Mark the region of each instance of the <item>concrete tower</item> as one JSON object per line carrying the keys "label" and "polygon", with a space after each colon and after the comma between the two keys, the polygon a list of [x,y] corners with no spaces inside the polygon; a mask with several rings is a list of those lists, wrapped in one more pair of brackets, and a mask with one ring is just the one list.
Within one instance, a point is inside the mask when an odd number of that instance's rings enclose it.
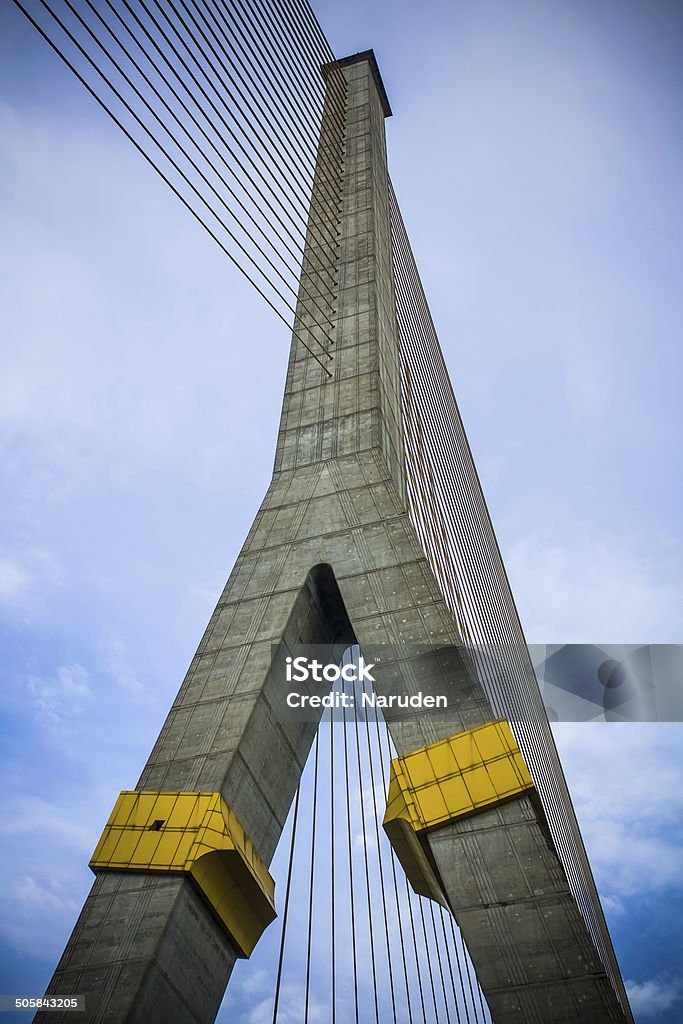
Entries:
{"label": "concrete tower", "polygon": [[[96,878],[49,988],[52,994],[86,993],[87,1020],[146,1024],[213,1021],[236,959],[249,953],[274,914],[272,882],[268,870],[316,730],[315,722],[284,722],[274,709],[277,696],[271,658],[272,644],[330,645],[340,656],[350,643],[431,646],[430,674],[407,663],[400,666],[405,687],[448,689],[452,709],[447,721],[425,715],[388,722],[396,750],[385,827],[414,887],[449,905],[462,931],[496,1024],[600,1024],[627,1020],[569,887],[526,765],[506,724],[498,722],[485,693],[461,652],[461,638],[408,514],[384,122],[390,110],[374,56],[368,51],[339,62],[346,84],[337,245],[321,245],[316,227],[329,215],[329,202],[320,200],[320,179],[332,180],[335,156],[320,161],[304,268],[308,283],[318,274],[332,275],[337,295],[329,376],[303,343],[310,318],[302,295],[299,327],[292,343],[272,482],[135,790],[121,794],[92,860]],[[493,789],[477,795],[470,782],[478,770],[494,781]],[[429,796],[444,795],[438,813]],[[335,132],[330,114],[322,134]],[[471,804],[461,801],[464,780]]]}

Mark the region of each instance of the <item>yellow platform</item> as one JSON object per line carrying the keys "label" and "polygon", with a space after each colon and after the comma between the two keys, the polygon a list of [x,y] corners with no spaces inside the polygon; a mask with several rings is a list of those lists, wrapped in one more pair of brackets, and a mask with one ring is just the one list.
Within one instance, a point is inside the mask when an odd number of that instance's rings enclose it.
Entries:
{"label": "yellow platform", "polygon": [[425,833],[455,820],[489,808],[533,789],[533,781],[508,723],[502,720],[481,725],[392,760],[387,806],[383,825],[415,891],[445,904],[445,897],[426,844],[419,838]]}
{"label": "yellow platform", "polygon": [[187,792],[123,791],[117,801],[90,862],[92,871],[125,871],[187,874],[195,881],[242,957],[248,957],[267,926],[276,916],[274,904],[274,882],[234,813],[230,809],[219,792]]}

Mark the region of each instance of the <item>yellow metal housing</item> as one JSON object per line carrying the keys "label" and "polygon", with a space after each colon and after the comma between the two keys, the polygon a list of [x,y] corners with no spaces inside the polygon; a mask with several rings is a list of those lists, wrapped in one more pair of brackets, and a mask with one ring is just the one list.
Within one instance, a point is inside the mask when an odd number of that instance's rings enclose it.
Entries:
{"label": "yellow metal housing", "polygon": [[445,899],[436,869],[421,836],[429,830],[441,827],[452,821],[488,808],[533,789],[533,782],[508,723],[503,720],[479,726],[392,760],[387,806],[383,824],[394,849],[415,891],[443,903]]}
{"label": "yellow metal housing", "polygon": [[172,872],[191,875],[241,955],[248,958],[265,928],[275,917],[273,880],[236,817],[219,793],[187,792],[122,791],[90,861],[92,871]]}

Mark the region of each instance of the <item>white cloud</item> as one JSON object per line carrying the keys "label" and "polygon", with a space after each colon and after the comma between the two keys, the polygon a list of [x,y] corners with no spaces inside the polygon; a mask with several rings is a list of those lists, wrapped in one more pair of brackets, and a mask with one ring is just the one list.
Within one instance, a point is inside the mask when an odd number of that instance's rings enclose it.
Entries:
{"label": "white cloud", "polygon": [[[226,1004],[230,1006],[229,1019],[237,1021],[241,1024],[272,1024],[275,990],[275,978],[272,971],[259,968],[240,974],[239,984],[229,988],[226,1002],[218,1018],[221,1022]],[[304,1020],[306,999],[304,986],[284,980],[281,987],[278,1002],[278,1020],[285,1024],[300,1024]],[[308,1000],[308,1019],[311,1024],[322,1024],[329,1019],[329,1010],[311,989]]]}
{"label": "white cloud", "polygon": [[[83,855],[89,855],[92,845],[92,829],[83,812],[95,798],[90,791],[81,790],[76,794],[65,795],[63,802],[56,800],[49,801],[40,796],[24,793],[10,801],[0,823],[0,833],[5,844],[16,838],[25,839],[36,853],[46,841],[54,852],[58,848]],[[73,813],[78,809],[78,814]]]}
{"label": "white cloud", "polygon": [[621,898],[611,894],[603,895],[601,902],[606,916],[613,921],[624,916],[627,912],[627,907]]}
{"label": "white cloud", "polygon": [[22,567],[12,560],[4,559],[0,561],[0,601],[10,601],[22,594],[27,590],[31,582],[31,577]]}
{"label": "white cloud", "polygon": [[141,698],[146,692],[144,684],[139,678],[135,670],[131,664],[126,643],[120,635],[112,634],[104,641],[103,659],[106,670],[117,686],[135,697]]}
{"label": "white cloud", "polygon": [[628,979],[625,983],[631,1006],[635,1016],[639,1019],[649,1018],[672,1007],[681,997],[682,983],[675,980],[653,979],[640,983]]}
{"label": "white cloud", "polygon": [[667,579],[667,568],[625,546],[599,537],[577,538],[574,545],[534,536],[522,538],[508,546],[505,558],[514,593],[518,595],[521,615],[528,641],[534,643],[672,643],[682,640],[679,610],[683,605],[683,587]]}
{"label": "white cloud", "polygon": [[16,618],[17,614],[34,618],[49,593],[61,581],[61,571],[58,561],[52,553],[39,547],[22,546],[17,550],[0,559],[0,608],[4,617]]}
{"label": "white cloud", "polygon": [[0,869],[8,882],[0,892],[0,933],[19,950],[34,954],[39,951],[53,959],[59,955],[91,881],[87,863],[95,842],[95,830],[88,823],[95,797],[90,789],[73,787],[50,799],[20,790],[4,802],[0,835]]}
{"label": "white cloud", "polygon": [[[282,985],[278,1007],[278,1020],[285,1024],[301,1024],[305,1017],[305,991],[303,986],[286,983]],[[271,1024],[273,1012],[273,996],[264,999],[251,1009],[244,1019],[246,1024]],[[312,1024],[320,1024],[329,1019],[329,1008],[324,1006],[313,994],[309,992],[308,1019]]]}
{"label": "white cloud", "polygon": [[24,873],[12,879],[10,870],[8,874],[9,881],[0,899],[0,930],[4,937],[19,950],[34,956],[41,944],[51,958],[58,956],[66,937],[65,932],[69,923],[74,921],[79,909],[79,893],[73,877],[63,873],[62,877],[33,873]]}
{"label": "white cloud", "polygon": [[42,911],[53,911],[72,914],[77,909],[75,901],[71,896],[66,894],[64,886],[57,879],[49,879],[45,882],[40,882],[30,875],[23,875],[13,880],[10,886],[14,902],[22,907],[24,911],[31,911],[35,908]]}
{"label": "white cloud", "polygon": [[33,675],[26,680],[26,688],[37,719],[48,725],[56,732],[60,734],[67,730],[71,719],[81,714],[91,693],[88,670],[78,664],[57,667],[54,676],[46,678]]}
{"label": "white cloud", "polygon": [[640,723],[636,725],[600,723],[563,723],[554,726],[554,734],[590,859],[607,914],[622,915],[631,900],[680,888],[683,880],[683,766],[680,755],[683,742],[683,726],[679,723]]}
{"label": "white cloud", "polygon": [[5,768],[2,778],[4,797],[0,822],[0,874],[10,881],[0,889],[0,934],[19,951],[56,960],[62,950],[93,878],[87,864],[112,805],[112,785],[97,787],[92,784],[87,764],[79,765],[68,781],[61,777],[56,762],[42,763],[38,778],[32,783],[22,765],[14,776]]}
{"label": "white cloud", "polygon": [[273,977],[271,973],[262,968],[257,969],[244,973],[240,980],[240,987],[243,992],[251,997],[264,995],[271,992],[273,987]]}
{"label": "white cloud", "polygon": [[[66,117],[46,120],[34,112],[18,114],[0,102],[0,156],[5,166],[8,201],[0,257],[0,327],[8,341],[0,354],[0,430],[9,427],[27,449],[21,461],[34,476],[39,469],[52,475],[47,493],[68,493],[70,485],[85,486],[96,470],[120,482],[165,457],[187,461],[188,469],[208,481],[223,478],[226,459],[243,450],[244,422],[253,409],[250,389],[232,389],[226,413],[226,380],[256,374],[268,391],[268,354],[287,351],[286,333],[238,274],[225,279],[225,257],[109,126],[98,120],[87,133]],[[261,345],[225,344],[254,331],[267,340]],[[280,387],[275,371],[270,382],[274,398]],[[234,416],[240,430],[224,429]]]}

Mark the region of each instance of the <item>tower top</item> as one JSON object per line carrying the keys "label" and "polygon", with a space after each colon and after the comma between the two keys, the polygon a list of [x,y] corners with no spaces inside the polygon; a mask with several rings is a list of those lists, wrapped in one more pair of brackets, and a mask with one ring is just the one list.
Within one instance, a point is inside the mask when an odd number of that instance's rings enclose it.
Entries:
{"label": "tower top", "polygon": [[385,117],[392,117],[392,112],[385,89],[374,52],[371,48],[340,59],[331,64],[323,66],[323,75],[329,67],[338,66],[342,67],[366,61],[369,63],[372,75],[375,82],[382,105]]}

